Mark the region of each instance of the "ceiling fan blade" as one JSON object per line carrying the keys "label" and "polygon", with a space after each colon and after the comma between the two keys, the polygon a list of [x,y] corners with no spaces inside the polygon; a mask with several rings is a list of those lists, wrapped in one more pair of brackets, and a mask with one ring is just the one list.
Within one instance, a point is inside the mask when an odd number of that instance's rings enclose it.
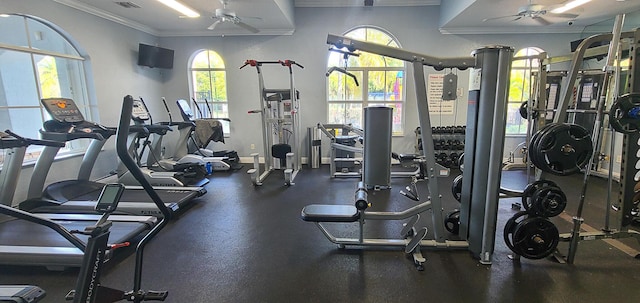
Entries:
{"label": "ceiling fan blade", "polygon": [[255,34],[259,32],[259,30],[243,22],[238,20],[239,21],[233,23]]}
{"label": "ceiling fan blade", "polygon": [[565,13],[561,13],[557,14],[549,12],[551,13],[547,15],[551,17],[567,18],[570,19],[574,19],[578,17],[580,15],[575,14]]}
{"label": "ceiling fan blade", "polygon": [[532,17],[532,19],[540,24],[545,26],[548,25],[552,24],[552,23],[541,17],[537,16],[536,17]]}
{"label": "ceiling fan blade", "polygon": [[209,30],[214,30],[216,26],[220,23],[222,22],[220,21],[222,20],[218,19],[208,27],[206,28]]}
{"label": "ceiling fan blade", "polygon": [[520,15],[514,17],[516,17],[516,18],[510,21],[517,21],[523,18],[521,17],[523,16],[518,16]]}

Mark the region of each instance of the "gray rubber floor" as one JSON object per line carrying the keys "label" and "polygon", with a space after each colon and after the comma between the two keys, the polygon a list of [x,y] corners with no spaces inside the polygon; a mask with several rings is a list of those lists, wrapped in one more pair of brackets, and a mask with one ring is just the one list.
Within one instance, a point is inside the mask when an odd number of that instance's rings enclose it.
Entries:
{"label": "gray rubber floor", "polygon": [[[142,288],[169,291],[168,302],[617,302],[639,302],[640,260],[603,241],[581,241],[574,266],[562,264],[546,259],[512,261],[502,238],[502,229],[506,220],[516,212],[511,205],[519,199],[502,199],[500,204],[495,253],[492,266],[482,265],[465,250],[422,249],[427,260],[424,271],[419,272],[401,249],[339,249],[327,240],[314,224],[302,221],[299,214],[303,206],[314,203],[352,204],[357,179],[329,179],[327,165],[319,169],[305,169],[298,175],[294,186],[284,187],[281,174],[275,173],[260,187],[254,187],[244,169],[233,173],[215,173],[207,187],[209,192],[159,234],[146,249]],[[0,266],[0,284],[35,284],[47,290],[46,302],[64,302],[63,296],[74,286],[77,270],[51,272],[38,267]],[[102,278],[103,285],[128,290],[132,287],[134,256],[127,250],[119,252],[117,262],[111,262]],[[369,193],[374,210],[400,211],[417,203],[398,194],[410,180],[393,178],[391,190]],[[587,197],[585,224],[600,230],[604,223],[605,183],[603,179],[591,178]],[[565,217],[571,217],[578,201],[581,176],[555,178],[568,195],[569,203]],[[367,237],[398,237],[402,222],[388,222],[384,224],[367,224]],[[522,171],[511,171],[503,173],[503,186],[521,190],[527,182]],[[452,210],[458,206],[449,193],[454,173],[451,177],[438,180],[446,211]],[[572,224],[561,218],[554,218],[561,232],[569,232]],[[353,236],[354,226],[331,226],[334,231]],[[619,241],[635,251],[640,249],[637,240],[628,239]],[[427,197],[426,186],[421,184],[422,201]],[[567,252],[567,244],[560,243],[560,252]]]}

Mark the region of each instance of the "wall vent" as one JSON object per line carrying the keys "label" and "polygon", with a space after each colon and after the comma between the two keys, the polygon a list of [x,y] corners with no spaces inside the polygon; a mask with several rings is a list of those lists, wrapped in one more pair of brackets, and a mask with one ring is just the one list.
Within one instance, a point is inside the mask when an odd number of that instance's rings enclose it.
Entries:
{"label": "wall vent", "polygon": [[114,3],[125,8],[140,8],[142,7],[137,4],[132,2],[126,1],[117,1]]}

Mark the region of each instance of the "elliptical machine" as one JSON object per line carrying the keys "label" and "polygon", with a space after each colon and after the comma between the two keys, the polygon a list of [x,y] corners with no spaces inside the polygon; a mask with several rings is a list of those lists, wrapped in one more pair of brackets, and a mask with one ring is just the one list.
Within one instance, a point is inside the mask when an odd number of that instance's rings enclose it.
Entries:
{"label": "elliptical machine", "polygon": [[[98,222],[94,225],[86,227],[83,231],[75,230],[70,232],[88,236],[88,239],[83,261],[77,281],[74,289],[68,293],[65,299],[77,303],[89,302],[94,303],[98,302],[103,303],[118,302],[116,301],[127,300],[137,302],[136,300],[148,301],[152,300],[157,301],[164,301],[168,295],[168,291],[130,291],[126,292],[104,286],[100,284],[100,276],[105,263],[104,260],[107,255],[107,250],[111,250],[121,247],[129,246],[129,242],[110,245],[108,243],[112,222],[108,220],[109,215],[115,211],[121,196],[125,188],[123,184],[107,184],[103,188],[95,208],[96,212],[103,214]],[[138,262],[135,267],[139,267]]]}
{"label": "elliptical machine", "polygon": [[109,213],[116,209],[122,185],[111,185],[104,188],[96,208],[97,211],[103,212],[103,218],[94,226],[80,233],[89,233],[90,237],[82,268],[74,291],[67,294],[67,299],[72,299],[74,303],[87,302],[93,303],[97,302],[104,303],[125,300],[137,303],[150,300],[163,301],[168,297],[168,291],[146,291],[141,289],[143,253],[146,245],[161,229],[165,227],[172,214],[144,176],[128,152],[127,143],[133,104],[133,97],[127,94],[124,98],[120,121],[116,136],[116,151],[123,164],[127,167],[149,195],[163,215],[162,219],[139,241],[136,250],[136,258],[133,291],[122,291],[104,287],[99,284],[99,276],[102,266],[102,258],[107,248],[106,242],[108,238],[110,224],[107,220]]}

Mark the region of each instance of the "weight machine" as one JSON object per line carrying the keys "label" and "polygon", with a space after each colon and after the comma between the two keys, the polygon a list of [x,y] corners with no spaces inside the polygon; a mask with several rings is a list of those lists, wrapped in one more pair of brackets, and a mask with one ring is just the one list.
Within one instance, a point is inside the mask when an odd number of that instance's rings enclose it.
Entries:
{"label": "weight machine", "polygon": [[[271,172],[278,169],[284,169],[285,186],[293,185],[296,176],[302,167],[301,158],[301,140],[299,116],[299,92],[295,87],[293,66],[304,67],[292,60],[267,61],[247,60],[239,69],[249,66],[255,67],[258,74],[260,102],[260,109],[252,110],[248,113],[261,113],[265,170],[261,174],[259,163],[259,153],[252,153],[253,161],[253,168],[247,171],[254,185],[261,185]],[[288,68],[290,88],[286,89],[271,89],[265,88],[261,67],[266,64],[276,64]]]}
{"label": "weight machine", "polygon": [[[510,65],[513,54],[513,48],[500,46],[488,47],[474,51],[474,57],[452,58],[439,58],[395,48],[329,34],[327,43],[339,49],[346,48],[350,53],[358,50],[402,60],[412,64],[413,70],[424,154],[425,176],[429,191],[428,200],[400,212],[377,212],[367,211],[369,204],[366,198],[366,192],[361,183],[356,192],[355,205],[333,205],[311,204],[302,209],[302,219],[316,224],[327,238],[340,246],[402,246],[406,253],[412,254],[414,263],[420,270],[425,260],[420,251],[421,247],[428,247],[448,249],[467,249],[484,264],[491,264],[494,247],[502,156],[506,118],[507,96]],[[443,207],[437,181],[443,172],[436,165],[424,70],[424,66],[430,66],[437,70],[448,68],[471,69],[468,116],[465,143],[465,167],[459,229],[462,240],[449,240],[445,237]],[[367,220],[408,220],[405,224],[399,239],[364,238],[364,225]],[[326,222],[341,223],[359,223],[359,235],[356,239],[335,237],[325,226]],[[430,211],[433,224],[433,239],[427,241],[428,228],[419,219],[426,211]]]}

